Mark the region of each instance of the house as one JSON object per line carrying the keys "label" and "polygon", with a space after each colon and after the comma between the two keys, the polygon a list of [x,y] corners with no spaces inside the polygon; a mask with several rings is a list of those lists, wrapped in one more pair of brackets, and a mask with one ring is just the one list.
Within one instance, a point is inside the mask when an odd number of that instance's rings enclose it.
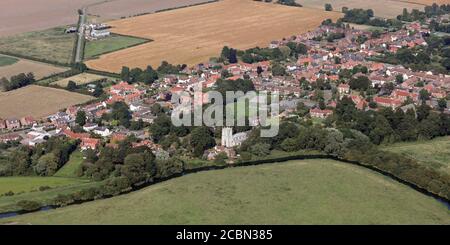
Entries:
{"label": "house", "polygon": [[7,129],[11,130],[20,128],[21,127],[20,120],[19,120],[15,118],[10,118],[12,119],[6,119],[6,125]]}
{"label": "house", "polygon": [[343,84],[343,83],[339,85],[338,88],[338,92],[341,94],[346,94],[350,92],[350,86],[347,84]]}
{"label": "house", "polygon": [[326,118],[334,113],[333,112],[332,110],[322,110],[318,108],[315,108],[310,110],[310,114],[312,118]]}
{"label": "house", "polygon": [[0,119],[0,131],[2,129],[6,129],[7,128],[6,123],[6,121],[2,119]]}
{"label": "house", "polygon": [[388,98],[384,97],[375,97],[373,100],[374,102],[383,107],[390,107],[393,109],[395,109],[401,106],[402,105],[402,101],[397,99]]}
{"label": "house", "polygon": [[13,141],[17,141],[21,139],[19,138],[21,138],[19,134],[7,134],[5,135],[0,135],[0,142],[5,143],[11,142]]}
{"label": "house", "polygon": [[27,127],[31,126],[36,123],[36,122],[33,117],[29,116],[25,116],[27,117],[23,117],[20,121],[20,122],[22,126],[23,127]]}
{"label": "house", "polygon": [[80,140],[82,141],[81,142],[80,147],[82,151],[89,150],[87,149],[96,150],[100,143],[100,141],[99,139],[89,138],[84,138]]}
{"label": "house", "polygon": [[98,124],[88,123],[83,126],[83,130],[88,131],[86,132],[90,132],[92,131],[98,127]]}
{"label": "house", "polygon": [[109,137],[112,133],[108,128],[104,127],[96,127],[92,132],[103,137]]}

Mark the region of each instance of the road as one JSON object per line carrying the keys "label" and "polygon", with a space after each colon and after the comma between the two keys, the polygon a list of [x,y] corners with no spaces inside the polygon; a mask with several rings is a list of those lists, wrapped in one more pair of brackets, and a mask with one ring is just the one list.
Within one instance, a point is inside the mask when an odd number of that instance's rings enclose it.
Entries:
{"label": "road", "polygon": [[81,10],[82,14],[81,12],[80,19],[78,29],[79,29],[78,34],[78,38],[75,56],[75,60],[74,58],[75,63],[77,63],[82,62],[83,58],[82,56],[84,44],[84,26],[86,22],[87,8],[85,7],[84,6]]}

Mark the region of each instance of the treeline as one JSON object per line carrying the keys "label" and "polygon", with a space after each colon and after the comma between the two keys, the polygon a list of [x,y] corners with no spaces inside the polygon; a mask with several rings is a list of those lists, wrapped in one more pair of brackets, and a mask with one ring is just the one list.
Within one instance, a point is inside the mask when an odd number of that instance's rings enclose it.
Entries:
{"label": "treeline", "polygon": [[33,148],[29,148],[24,146],[20,146],[12,151],[2,163],[3,167],[1,169],[0,176],[31,176],[35,175],[40,176],[51,176],[54,174],[69,161],[70,155],[78,146],[79,142],[74,140],[70,140],[65,137],[52,137],[45,142],[40,144]]}
{"label": "treeline", "polygon": [[[294,0],[276,0],[276,3],[279,4],[288,6],[299,7],[303,7],[302,5],[298,3]],[[274,1],[272,0],[253,0],[259,2],[271,3]]]}
{"label": "treeline", "polygon": [[409,22],[418,21],[423,21],[427,18],[429,18],[435,16],[442,15],[450,13],[450,4],[443,4],[440,6],[435,3],[431,6],[426,6],[423,11],[417,10],[419,9],[413,9],[410,14],[409,12],[405,7],[402,14],[397,16],[397,19],[403,21]]}
{"label": "treeline", "polygon": [[258,47],[245,50],[238,50],[225,46],[222,50],[219,61],[223,62],[224,61],[233,64],[238,63],[238,59],[240,59],[245,63],[251,64],[269,60],[280,61],[290,57],[298,58],[299,55],[307,54],[308,50],[307,46],[301,43],[292,42],[288,42],[287,44],[280,47],[274,48],[262,48]]}
{"label": "treeline", "polygon": [[368,10],[356,8],[354,9],[344,9],[344,17],[340,21],[358,24],[371,25],[371,26],[384,27],[400,28],[403,26],[402,25],[401,21],[396,20],[392,19],[387,19],[387,20],[379,18],[374,17],[374,11],[371,9],[366,9]]}
{"label": "treeline", "polygon": [[5,91],[9,91],[17,89],[35,83],[36,81],[33,73],[27,73],[29,74],[21,73],[20,74],[13,76],[8,80],[8,79],[4,77],[0,79],[0,90]]}
{"label": "treeline", "polygon": [[155,70],[150,64],[144,71],[140,68],[136,68],[130,69],[129,67],[123,66],[120,75],[121,80],[130,83],[142,82],[148,85],[151,84],[158,79],[160,75],[171,74],[178,74],[188,66],[186,65],[173,65],[167,62],[168,61],[163,61],[159,67]]}

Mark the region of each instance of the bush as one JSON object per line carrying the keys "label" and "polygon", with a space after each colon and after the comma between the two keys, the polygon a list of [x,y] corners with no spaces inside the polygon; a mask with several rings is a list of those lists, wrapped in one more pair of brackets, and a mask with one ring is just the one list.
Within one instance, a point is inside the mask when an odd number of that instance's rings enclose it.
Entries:
{"label": "bush", "polygon": [[39,186],[39,191],[45,191],[51,189],[51,187],[47,186],[41,186],[40,188]]}
{"label": "bush", "polygon": [[20,208],[21,209],[28,212],[36,211],[40,209],[41,208],[41,204],[35,201],[22,200],[17,203],[17,204]]}

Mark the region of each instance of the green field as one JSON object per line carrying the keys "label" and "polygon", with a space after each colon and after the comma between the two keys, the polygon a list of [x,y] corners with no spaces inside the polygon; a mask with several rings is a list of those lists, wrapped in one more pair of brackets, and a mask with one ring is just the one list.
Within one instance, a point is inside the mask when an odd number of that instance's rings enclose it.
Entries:
{"label": "green field", "polygon": [[433,168],[450,174],[450,137],[442,137],[433,140],[427,141],[410,142],[404,143],[400,143],[392,145],[384,146],[383,149],[392,152],[401,154],[405,156],[410,157],[417,160],[421,163]]}
{"label": "green field", "polygon": [[141,44],[148,42],[149,40],[135,37],[125,36],[114,34],[113,33],[110,37],[103,39],[92,41],[87,41],[85,49],[85,53],[84,55],[86,59],[92,58],[108,53],[116,51]]}
{"label": "green field", "polygon": [[197,173],[174,179],[125,195],[49,211],[41,212],[0,220],[0,223],[39,224],[450,224],[450,211],[445,205],[412,189],[379,174],[357,166],[330,160],[307,160],[247,167],[233,168],[222,170]]}
{"label": "green field", "polygon": [[0,195],[11,191],[15,193],[28,192],[37,191],[40,187],[45,186],[53,188],[58,187],[64,186],[75,185],[88,182],[87,180],[84,180],[72,178],[45,177],[44,177],[0,177]]}
{"label": "green field", "polygon": [[79,151],[78,150],[71,154],[70,159],[54,176],[55,177],[60,177],[77,178],[77,171],[81,165],[83,161],[83,154]]}
{"label": "green field", "polygon": [[18,62],[19,60],[15,58],[6,56],[0,56],[0,67],[5,66],[13,65],[14,64]]}
{"label": "green field", "polygon": [[35,59],[44,60],[66,64],[70,63],[73,51],[76,34],[65,34],[65,27],[58,27],[42,31],[31,32],[9,37],[0,38],[0,52],[4,52],[21,56],[30,57]]}

